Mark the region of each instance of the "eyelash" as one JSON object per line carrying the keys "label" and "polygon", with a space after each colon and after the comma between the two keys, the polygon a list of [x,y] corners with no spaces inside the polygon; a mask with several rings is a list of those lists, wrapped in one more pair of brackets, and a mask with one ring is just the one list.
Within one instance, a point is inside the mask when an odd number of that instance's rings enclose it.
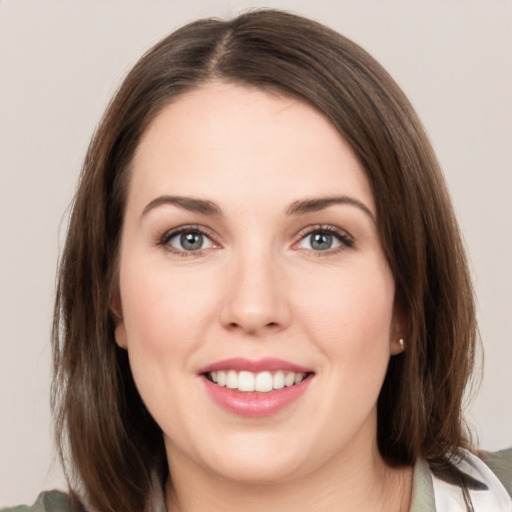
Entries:
{"label": "eyelash", "polygon": [[338,247],[322,250],[304,249],[314,256],[318,257],[331,255],[353,247],[355,242],[353,238],[345,231],[331,225],[314,225],[303,229],[298,235],[299,236],[299,240],[293,244],[295,246],[304,240],[309,236],[319,233],[329,234],[336,238],[340,244]]}
{"label": "eyelash", "polygon": [[[299,239],[293,243],[293,247],[297,245],[309,236],[320,233],[326,233],[335,237],[341,244],[337,247],[324,250],[304,249],[314,256],[322,256],[334,254],[354,246],[354,239],[346,232],[338,228],[331,225],[315,225],[303,229],[298,235]],[[157,245],[163,247],[166,251],[182,257],[201,256],[205,249],[199,249],[190,251],[177,249],[169,245],[169,242],[175,237],[186,233],[199,234],[210,240],[214,247],[219,245],[210,231],[201,226],[195,225],[184,225],[166,232],[162,235],[158,237]]]}
{"label": "eyelash", "polygon": [[175,237],[186,233],[199,234],[211,241],[214,246],[219,246],[211,232],[200,226],[196,225],[184,225],[166,232],[158,238],[157,245],[163,247],[166,251],[182,257],[198,256],[202,254],[205,249],[200,249],[192,251],[181,250],[173,247],[168,243]]}

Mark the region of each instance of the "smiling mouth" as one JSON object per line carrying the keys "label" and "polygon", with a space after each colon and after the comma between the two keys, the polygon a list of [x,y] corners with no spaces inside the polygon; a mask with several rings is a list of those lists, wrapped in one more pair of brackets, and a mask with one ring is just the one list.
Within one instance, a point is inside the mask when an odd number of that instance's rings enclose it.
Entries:
{"label": "smiling mouth", "polygon": [[313,372],[300,372],[284,371],[280,370],[271,372],[266,371],[255,373],[247,371],[225,370],[205,372],[205,377],[211,382],[223,387],[242,392],[249,392],[268,393],[272,391],[295,386],[311,376]]}

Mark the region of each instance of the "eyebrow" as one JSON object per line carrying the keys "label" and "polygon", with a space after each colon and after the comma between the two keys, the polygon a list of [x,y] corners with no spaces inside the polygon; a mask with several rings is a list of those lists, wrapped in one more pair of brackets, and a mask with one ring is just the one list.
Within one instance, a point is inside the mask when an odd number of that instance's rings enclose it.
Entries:
{"label": "eyebrow", "polygon": [[214,203],[212,201],[188,197],[163,195],[156,198],[146,205],[142,213],[143,217],[150,211],[160,206],[168,204],[176,206],[194,212],[210,216],[221,216],[221,209]]}
{"label": "eyebrow", "polygon": [[[375,222],[375,217],[369,208],[362,202],[354,198],[347,196],[335,196],[337,197],[314,198],[295,201],[286,209],[286,214],[290,216],[299,215],[320,211],[336,204],[349,205],[353,206],[361,210]],[[174,196],[164,195],[156,198],[146,205],[142,214],[144,216],[150,211],[163,205],[170,204],[194,212],[209,216],[222,216],[221,209],[212,201],[182,196]]]}
{"label": "eyebrow", "polygon": [[334,205],[340,204],[353,206],[361,210],[371,218],[374,223],[375,221],[375,217],[371,210],[363,203],[357,199],[347,196],[338,196],[334,197],[315,198],[296,201],[289,206],[287,210],[287,215],[301,215],[322,210]]}

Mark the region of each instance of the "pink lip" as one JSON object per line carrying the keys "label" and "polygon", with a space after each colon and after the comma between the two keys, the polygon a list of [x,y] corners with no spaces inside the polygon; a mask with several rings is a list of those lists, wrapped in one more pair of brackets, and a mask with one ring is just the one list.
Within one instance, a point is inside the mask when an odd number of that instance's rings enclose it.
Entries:
{"label": "pink lip", "polygon": [[210,381],[203,374],[202,379],[207,390],[216,403],[228,411],[238,415],[252,417],[261,417],[273,415],[300,398],[304,393],[312,380],[311,375],[298,384],[269,392],[265,393],[251,392],[242,392],[218,385]]}
{"label": "pink lip", "polygon": [[242,358],[234,358],[211,364],[201,369],[199,373],[202,381],[213,400],[227,411],[241,416],[254,417],[263,417],[273,415],[299,399],[305,392],[313,379],[313,375],[308,375],[303,381],[292,386],[264,393],[256,392],[243,392],[218,385],[208,379],[205,374],[215,371],[224,370],[249,371],[255,373],[266,371],[275,371],[280,370],[298,373],[312,373],[311,370],[287,361],[271,358],[267,358],[259,360],[250,360]]}
{"label": "pink lip", "polygon": [[248,371],[254,373],[265,371],[276,371],[280,370],[298,373],[311,373],[312,370],[281,359],[271,358],[266,358],[258,360],[251,360],[243,358],[232,358],[213,363],[200,369],[198,373],[201,374],[217,371],[231,370],[242,371]]}

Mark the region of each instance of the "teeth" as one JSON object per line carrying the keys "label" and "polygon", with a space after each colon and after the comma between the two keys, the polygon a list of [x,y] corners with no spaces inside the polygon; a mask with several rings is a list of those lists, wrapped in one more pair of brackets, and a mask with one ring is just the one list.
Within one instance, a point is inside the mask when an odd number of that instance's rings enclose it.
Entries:
{"label": "teeth", "polygon": [[267,392],[272,391],[273,387],[273,378],[270,372],[261,372],[256,375],[255,382],[255,390],[262,392]]}
{"label": "teeth", "polygon": [[279,371],[277,372],[276,372],[273,378],[273,388],[276,389],[280,389],[284,388],[285,384],[285,379],[284,372],[280,371]]}
{"label": "teeth", "polygon": [[306,377],[306,373],[301,373],[278,371],[273,374],[270,372],[266,371],[255,374],[247,371],[240,371],[230,370],[228,371],[217,371],[209,373],[210,379],[219,385],[245,392],[250,392],[254,391],[262,393],[291,386],[300,383]]}
{"label": "teeth", "polygon": [[288,387],[293,385],[295,380],[295,373],[291,372],[289,373],[287,373],[284,381],[286,386]]}
{"label": "teeth", "polygon": [[240,371],[238,378],[238,389],[241,391],[247,391],[247,392],[255,390],[255,381],[254,376],[252,373],[245,371]]}
{"label": "teeth", "polygon": [[238,388],[238,374],[235,370],[231,370],[227,372],[226,381],[226,387],[231,388],[229,389],[234,389]]}

